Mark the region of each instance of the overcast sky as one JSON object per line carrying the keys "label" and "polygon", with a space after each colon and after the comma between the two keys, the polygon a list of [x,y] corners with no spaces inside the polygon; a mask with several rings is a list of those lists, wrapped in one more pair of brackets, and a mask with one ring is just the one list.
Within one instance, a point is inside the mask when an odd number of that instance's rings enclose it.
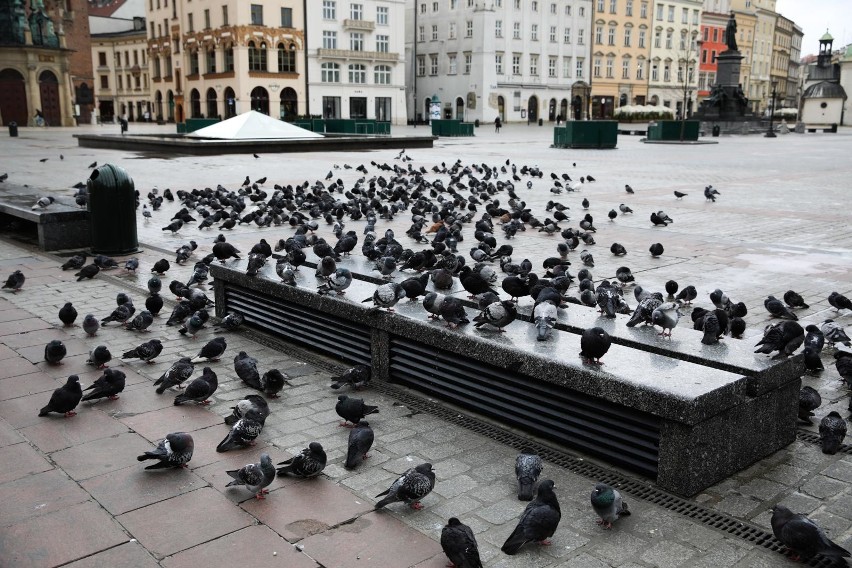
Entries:
{"label": "overcast sky", "polygon": [[776,8],[777,12],[792,20],[803,29],[804,34],[801,52],[803,56],[807,54],[817,54],[819,47],[818,41],[827,29],[834,39],[833,48],[838,49],[852,42],[852,0],[777,0]]}

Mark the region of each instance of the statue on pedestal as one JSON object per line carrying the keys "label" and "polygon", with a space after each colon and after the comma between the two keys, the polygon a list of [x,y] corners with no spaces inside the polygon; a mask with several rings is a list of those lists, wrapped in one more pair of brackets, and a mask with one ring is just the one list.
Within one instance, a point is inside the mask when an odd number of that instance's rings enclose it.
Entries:
{"label": "statue on pedestal", "polygon": [[729,20],[728,20],[725,34],[726,36],[726,44],[729,50],[734,51],[738,51],[737,41],[736,43],[737,24],[735,18],[734,12],[731,12]]}

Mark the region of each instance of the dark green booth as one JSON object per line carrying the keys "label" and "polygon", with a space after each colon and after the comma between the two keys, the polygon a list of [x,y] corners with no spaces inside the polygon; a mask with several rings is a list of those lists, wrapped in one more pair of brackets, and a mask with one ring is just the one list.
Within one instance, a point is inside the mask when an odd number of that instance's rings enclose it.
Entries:
{"label": "dark green booth", "polygon": [[579,148],[608,149],[616,147],[618,134],[618,121],[572,121],[566,122],[565,126],[554,128],[554,139],[553,146],[559,148]]}
{"label": "dark green booth", "polygon": [[[697,120],[676,121],[678,120],[663,120],[649,125],[648,132],[648,140],[655,141],[677,141],[681,140],[688,141],[698,141],[700,124]],[[681,138],[681,133],[683,129],[683,138]]]}
{"label": "dark green booth", "polygon": [[459,137],[466,137],[475,135],[473,134],[474,123],[467,123],[454,119],[431,119],[432,136]]}

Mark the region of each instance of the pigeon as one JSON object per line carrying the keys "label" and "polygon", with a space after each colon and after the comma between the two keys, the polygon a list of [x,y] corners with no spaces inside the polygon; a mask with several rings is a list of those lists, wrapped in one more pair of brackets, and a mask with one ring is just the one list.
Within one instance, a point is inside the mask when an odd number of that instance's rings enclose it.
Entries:
{"label": "pigeon", "polygon": [[95,336],[100,327],[100,324],[97,318],[92,314],[87,314],[84,318],[82,325],[84,331],[89,337]]}
{"label": "pigeon", "polygon": [[662,330],[659,335],[671,337],[672,331],[677,324],[681,315],[679,309],[680,305],[679,302],[666,302],[657,307],[652,314],[652,324],[655,326],[660,326]]}
{"label": "pigeon", "polygon": [[451,517],[443,528],[441,533],[440,542],[442,549],[454,568],[482,568],[482,562],[480,558],[478,547],[474,534],[471,528],[463,523],[457,517]]}
{"label": "pigeon", "polygon": [[530,450],[525,449],[516,457],[515,468],[515,472],[518,483],[518,499],[522,501],[532,501],[535,485],[543,468],[543,464],[541,458]]}
{"label": "pigeon", "polygon": [[194,366],[189,357],[184,357],[171,365],[153,384],[159,386],[156,390],[157,394],[161,394],[169,388],[179,385],[190,378],[194,371]]}
{"label": "pigeon", "polygon": [[716,196],[721,194],[710,185],[708,185],[704,190],[704,195],[706,199],[715,202],[716,200]]}
{"label": "pigeon", "polygon": [[188,383],[184,391],[176,396],[174,400],[174,405],[177,406],[185,402],[194,401],[203,405],[210,403],[209,398],[218,388],[218,381],[216,373],[209,367],[205,367],[202,372],[201,376],[194,379]]}
{"label": "pigeon", "polygon": [[101,325],[105,325],[110,322],[117,322],[123,324],[128,321],[130,317],[134,314],[135,308],[132,303],[128,302],[117,306],[110,315],[101,320]]}
{"label": "pigeon", "polygon": [[610,250],[613,255],[618,256],[622,256],[627,254],[627,251],[625,247],[619,243],[616,242],[611,245]]}
{"label": "pigeon", "polygon": [[176,219],[166,226],[161,229],[163,231],[170,231],[173,235],[178,232],[182,228],[184,224],[181,219]]}
{"label": "pigeon", "polygon": [[715,311],[708,311],[696,322],[696,326],[700,325],[700,330],[703,331],[703,336],[700,342],[705,345],[713,345],[718,343],[719,336],[722,335],[721,325]]}
{"label": "pigeon", "polygon": [[[31,210],[35,210],[44,209],[48,207],[55,202],[55,198],[52,196],[45,196],[39,198],[36,202],[31,208]],[[47,161],[45,159],[41,161]]]}
{"label": "pigeon", "polygon": [[16,270],[8,277],[5,283],[2,287],[2,289],[10,289],[13,293],[17,293],[22,287],[26,279],[24,274],[20,270]]}
{"label": "pigeon", "polygon": [[852,352],[844,350],[839,350],[834,354],[835,360],[835,366],[837,371],[840,376],[846,383],[848,387],[852,388]]}
{"label": "pigeon", "polygon": [[440,317],[442,304],[446,299],[446,295],[435,292],[429,292],[425,294],[422,304],[425,310],[429,312],[428,319],[439,319]]}
{"label": "pigeon", "polygon": [[268,404],[262,396],[254,394],[245,395],[245,398],[237,402],[236,406],[232,407],[232,414],[224,418],[225,424],[230,425],[234,424],[251,410],[255,411],[262,421],[269,415],[269,409]]}
{"label": "pigeon", "polygon": [[814,415],[813,411],[820,406],[822,401],[819,392],[809,386],[805,386],[800,391],[799,397],[798,416],[799,420],[811,424],[813,423],[811,419]]}
{"label": "pigeon", "polygon": [[654,226],[667,226],[667,221],[660,217],[658,213],[652,212],[650,215],[650,220]]}
{"label": "pigeon", "polygon": [[275,477],[276,472],[268,453],[262,453],[260,459],[260,463],[248,464],[237,470],[230,470],[225,472],[234,479],[226,485],[226,487],[237,486],[244,486],[255,495],[256,499],[265,499],[264,494],[270,492],[265,488],[271,484]]}
{"label": "pigeon", "polygon": [[163,342],[158,339],[153,339],[144,343],[143,343],[135,348],[125,352],[121,357],[123,359],[139,359],[148,363],[152,363],[163,350]]}
{"label": "pigeon", "polygon": [[258,253],[249,253],[248,258],[246,273],[249,276],[256,276],[265,264],[266,262],[266,256],[262,254]]}
{"label": "pigeon", "polygon": [[784,318],[796,321],[799,318],[779,300],[770,294],[764,302],[765,307],[772,317]]}
{"label": "pigeon", "polygon": [[231,258],[242,259],[239,255],[240,251],[236,249],[233,245],[227,242],[218,242],[213,245],[212,251],[215,256],[223,265],[227,259]]}
{"label": "pigeon", "polygon": [[345,469],[354,469],[368,457],[368,453],[374,441],[374,433],[367,420],[360,420],[349,433],[347,455],[344,465]]}
{"label": "pigeon", "polygon": [[627,504],[623,501],[619,492],[609,485],[602,483],[597,483],[591,495],[591,503],[595,512],[600,518],[596,523],[607,529],[611,529],[613,524],[619,517],[630,515]]}
{"label": "pigeon", "polygon": [[119,399],[118,394],[124,390],[126,377],[125,373],[117,369],[108,368],[103,370],[103,375],[94,381],[94,383],[86,389],[92,391],[82,397],[82,401],[96,400],[105,397],[111,400]]}
{"label": "pigeon", "polygon": [[692,301],[697,298],[697,291],[695,287],[696,286],[688,285],[679,293],[677,295],[675,299],[682,302],[686,305],[691,305]]}
{"label": "pigeon", "polygon": [[837,453],[845,437],[847,430],[847,425],[844,419],[839,415],[837,411],[832,411],[821,420],[819,427],[819,435],[823,454],[833,455]]}
{"label": "pigeon", "polygon": [[784,301],[789,308],[793,309],[797,308],[808,309],[809,305],[804,302],[803,298],[799,294],[792,290],[788,290],[783,296]]}
{"label": "pigeon", "polygon": [[255,445],[255,440],[262,430],[264,425],[265,419],[255,409],[249,409],[244,416],[234,423],[226,437],[217,446],[216,451],[220,453],[228,451],[237,448]]}
{"label": "pigeon", "polygon": [[78,254],[73,256],[61,266],[63,271],[70,269],[77,270],[81,269],[85,265],[87,258],[87,254]]}
{"label": "pigeon", "polygon": [[40,410],[39,416],[45,416],[51,412],[62,413],[67,417],[71,417],[76,415],[75,409],[79,403],[82,397],[82,390],[79,383],[79,378],[76,374],[68,377],[66,384],[54,391],[47,405]]}
{"label": "pigeon", "polygon": [[741,338],[746,328],[746,324],[742,317],[734,317],[730,319],[729,325],[731,336],[735,338]]}
{"label": "pigeon", "polygon": [[45,346],[44,355],[45,361],[49,364],[55,365],[60,363],[67,353],[67,350],[64,344],[59,340],[52,340]]}
{"label": "pigeon", "polygon": [[67,302],[59,311],[58,315],[61,322],[67,327],[72,326],[77,318],[78,314],[77,310],[73,306],[71,302]]}
{"label": "pigeon", "polygon": [[91,168],[96,168],[98,163],[97,161],[96,161],[89,164],[88,168],[93,169]]}
{"label": "pigeon", "polygon": [[223,329],[229,331],[235,331],[244,323],[244,316],[238,312],[230,312],[219,322],[212,326],[216,329]]}
{"label": "pigeon", "polygon": [[580,254],[580,258],[584,265],[590,267],[594,267],[594,260],[593,255],[584,249]]}
{"label": "pigeon", "polygon": [[211,340],[200,350],[198,355],[191,360],[194,364],[205,360],[210,361],[218,361],[226,349],[226,339],[220,336]]}
{"label": "pigeon", "polygon": [[638,303],[636,308],[627,323],[627,327],[634,327],[640,323],[646,325],[654,323],[652,319],[654,310],[658,308],[663,302],[661,293],[655,293],[645,297]]}
{"label": "pigeon", "polygon": [[423,508],[420,501],[433,490],[435,482],[435,476],[430,463],[424,463],[409,469],[393,482],[388,489],[380,493],[376,497],[386,496],[375,504],[374,508],[378,510],[391,503],[402,501],[406,502],[414,509],[418,510]]}
{"label": "pigeon", "polygon": [[199,331],[202,329],[206,320],[207,315],[205,310],[199,310],[192,314],[189,318],[185,320],[184,325],[178,329],[178,332],[183,335],[188,335],[194,339]]}
{"label": "pigeon", "polygon": [[561,518],[561,512],[557,498],[554,492],[555,485],[552,480],[547,479],[540,482],[538,487],[536,498],[527,505],[518,522],[517,526],[507,539],[501,548],[504,553],[510,555],[516,555],[526,543],[536,541],[543,545],[550,545],[548,538],[554,534]]}
{"label": "pigeon", "polygon": [[238,377],[249,386],[261,391],[260,374],[257,368],[258,361],[251,357],[244,351],[240,351],[234,358],[234,368]]}
{"label": "pigeon", "polygon": [[152,272],[157,273],[155,274],[161,275],[165,274],[170,268],[170,264],[167,259],[163,258],[155,262],[152,268]]}
{"label": "pigeon", "polygon": [[447,327],[451,328],[455,328],[460,325],[469,323],[462,299],[448,295],[441,304],[440,315],[446,322]]}
{"label": "pigeon", "polygon": [[839,343],[844,345],[847,347],[852,347],[852,343],[842,327],[831,319],[827,319],[820,325],[820,329],[825,339],[832,347]]}
{"label": "pigeon", "polygon": [[833,291],[828,297],[828,301],[831,306],[835,308],[838,312],[843,309],[852,310],[852,300],[841,294],[835,291]]}
{"label": "pigeon", "polygon": [[86,363],[94,365],[98,369],[105,368],[107,363],[112,359],[112,355],[107,347],[103,345],[98,345],[90,351],[89,358]]}
{"label": "pigeon", "polygon": [[262,375],[260,379],[260,388],[265,394],[271,398],[277,398],[279,397],[278,393],[282,390],[285,384],[290,385],[285,374],[276,369],[271,369]]}
{"label": "pigeon", "polygon": [[777,505],[772,508],[771,526],[776,539],[787,547],[794,555],[793,560],[808,561],[818,554],[843,563],[839,558],[850,557],[850,552],[831,541],[816,523],[802,514],[795,514],[783,505]]}
{"label": "pigeon", "polygon": [[607,353],[612,343],[608,333],[600,327],[587,328],[582,334],[580,340],[581,350],[580,355],[583,359],[583,362],[587,364],[603,364],[600,359]]}
{"label": "pigeon", "polygon": [[369,366],[363,365],[357,365],[349,369],[340,375],[331,377],[332,383],[329,388],[337,390],[344,386],[349,386],[354,389],[358,389],[369,384],[371,377],[371,370]]}
{"label": "pigeon", "polygon": [[93,263],[103,270],[118,268],[118,263],[112,258],[108,256],[104,255],[96,255],[93,259]]}
{"label": "pigeon", "polygon": [[670,280],[666,282],[665,287],[669,299],[673,299],[679,288],[679,284],[674,280]]}
{"label": "pigeon", "polygon": [[619,210],[624,214],[632,214],[633,210],[628,206],[623,203],[619,205]]}
{"label": "pigeon", "polygon": [[373,301],[375,311],[384,308],[389,312],[394,312],[393,307],[397,304],[399,300],[405,297],[405,291],[399,283],[390,282],[378,286],[375,291],[372,297],[362,300],[362,303]]}
{"label": "pigeon", "polygon": [[779,351],[772,359],[785,358],[790,355],[803,343],[805,336],[804,329],[795,321],[786,320],[775,324],[768,325],[764,330],[764,334],[760,341],[754,346],[759,349],[755,349],[755,353],[759,353],[768,354],[774,351]]}
{"label": "pigeon", "polygon": [[303,449],[301,453],[285,461],[278,464],[280,466],[277,471],[278,476],[283,477],[289,475],[294,477],[307,478],[318,476],[322,472],[326,465],[327,459],[326,453],[320,443],[316,442],[311,442],[308,447]]}
{"label": "pigeon", "polygon": [[652,257],[658,257],[662,255],[664,251],[664,246],[660,243],[654,243],[649,247],[649,251]]}
{"label": "pigeon", "polygon": [[85,279],[92,279],[100,272],[100,268],[94,264],[89,264],[80,269],[81,270],[74,275],[77,276],[77,283]]}
{"label": "pigeon", "polygon": [[148,451],[137,457],[137,461],[156,460],[159,462],[145,467],[146,470],[162,469],[167,468],[180,467],[187,468],[186,464],[191,460],[194,449],[194,442],[191,434],[180,432],[167,434],[165,438],[158,441],[155,449]]}
{"label": "pigeon", "polygon": [[[339,426],[352,427],[367,415],[380,412],[378,407],[365,404],[364,399],[351,398],[345,395],[339,395],[335,408],[336,413],[345,420]],[[351,426],[347,423],[353,423]]]}
{"label": "pigeon", "polygon": [[545,341],[550,337],[552,328],[557,320],[557,307],[551,301],[546,301],[536,304],[533,311],[533,322],[536,329],[536,339],[539,341]]}
{"label": "pigeon", "polygon": [[674,194],[677,199],[681,199],[683,197],[687,196],[688,194],[686,193],[675,190],[674,189]]}
{"label": "pigeon", "polygon": [[629,267],[621,266],[616,271],[616,276],[617,280],[621,283],[623,287],[626,286],[632,282],[635,282],[635,278],[632,273]]}
{"label": "pigeon", "polygon": [[337,268],[332,275],[326,278],[326,283],[319,286],[317,290],[319,294],[326,294],[334,291],[337,295],[341,295],[345,294],[345,290],[351,285],[353,278],[351,271],[345,268]]}
{"label": "pigeon", "polygon": [[485,307],[480,314],[473,318],[477,330],[486,324],[496,328],[500,332],[504,332],[504,328],[517,318],[517,310],[513,301],[503,300],[505,301],[495,302]]}
{"label": "pigeon", "polygon": [[148,327],[153,323],[153,314],[147,310],[143,310],[132,319],[126,322],[125,327],[127,330],[138,331],[148,331]]}

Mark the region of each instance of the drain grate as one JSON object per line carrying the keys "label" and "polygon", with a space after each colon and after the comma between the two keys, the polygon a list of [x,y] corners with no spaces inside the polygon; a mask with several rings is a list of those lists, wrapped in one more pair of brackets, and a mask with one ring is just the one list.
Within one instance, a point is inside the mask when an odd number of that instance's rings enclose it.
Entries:
{"label": "drain grate", "polygon": [[[821,445],[820,436],[816,433],[799,428],[797,431],[797,438],[802,441],[816,445]],[[837,453],[841,453],[849,455],[852,455],[852,446],[845,444],[841,444]]]}

